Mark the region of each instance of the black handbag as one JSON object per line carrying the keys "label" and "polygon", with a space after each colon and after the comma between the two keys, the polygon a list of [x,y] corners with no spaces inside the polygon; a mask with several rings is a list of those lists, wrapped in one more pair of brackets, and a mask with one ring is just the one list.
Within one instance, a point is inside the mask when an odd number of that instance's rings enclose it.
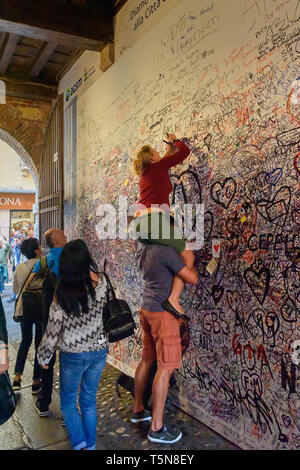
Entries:
{"label": "black handbag", "polygon": [[9,420],[15,411],[16,407],[16,402],[14,393],[11,384],[9,377],[7,372],[0,375],[0,425],[4,424],[5,422]]}
{"label": "black handbag", "polygon": [[[108,286],[107,297],[107,302],[103,309],[103,318],[104,332],[108,335],[108,339],[109,343],[113,343],[121,340],[133,335],[136,326],[133,317],[132,313],[128,304],[125,300],[117,299],[115,293],[114,289],[107,274],[103,273],[107,281]],[[112,299],[109,298],[109,291],[111,294]]]}

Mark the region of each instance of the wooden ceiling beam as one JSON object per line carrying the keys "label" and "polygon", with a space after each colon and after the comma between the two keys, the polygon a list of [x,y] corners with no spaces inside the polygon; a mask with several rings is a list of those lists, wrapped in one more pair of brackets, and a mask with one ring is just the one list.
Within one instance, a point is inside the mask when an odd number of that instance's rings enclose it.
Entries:
{"label": "wooden ceiling beam", "polygon": [[1,47],[0,54],[0,74],[5,74],[7,70],[9,64],[15,51],[17,44],[19,40],[19,35],[15,35],[7,33],[6,33]]}
{"label": "wooden ceiling beam", "polygon": [[113,14],[110,2],[84,2],[83,4],[70,2],[64,2],[56,0],[43,0],[42,4],[34,0],[0,0],[0,31],[9,32],[15,34],[39,39],[43,41],[67,45],[73,48],[99,51],[106,44],[113,41]]}
{"label": "wooden ceiling beam", "polygon": [[44,84],[39,84],[32,82],[28,82],[20,81],[13,79],[9,79],[0,75],[0,80],[5,82],[6,90],[6,96],[9,97],[20,98],[41,101],[45,101],[50,102],[57,97],[58,91],[58,87]]}
{"label": "wooden ceiling beam", "polygon": [[59,82],[63,77],[71,68],[74,65],[84,52],[83,50],[77,49],[76,49],[69,55],[65,62],[63,66],[58,73],[56,77],[57,82]]}
{"label": "wooden ceiling beam", "polygon": [[33,78],[37,78],[44,67],[48,61],[55,48],[58,44],[55,42],[42,42],[41,46],[40,46],[38,51],[31,64],[29,75]]}

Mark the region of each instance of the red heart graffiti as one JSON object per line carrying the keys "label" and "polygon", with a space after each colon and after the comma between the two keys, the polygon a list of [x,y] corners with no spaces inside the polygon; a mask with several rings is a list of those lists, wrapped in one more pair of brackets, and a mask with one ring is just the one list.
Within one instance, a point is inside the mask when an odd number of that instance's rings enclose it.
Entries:
{"label": "red heart graffiti", "polygon": [[218,251],[219,247],[219,245],[214,245],[214,250],[217,251]]}

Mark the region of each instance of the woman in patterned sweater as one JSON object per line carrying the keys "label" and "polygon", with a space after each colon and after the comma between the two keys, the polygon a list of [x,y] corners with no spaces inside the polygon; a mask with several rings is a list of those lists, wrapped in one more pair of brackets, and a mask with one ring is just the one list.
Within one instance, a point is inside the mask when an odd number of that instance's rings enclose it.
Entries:
{"label": "woman in patterned sweater", "polygon": [[[68,243],[63,249],[60,260],[59,273],[59,282],[54,301],[51,306],[47,328],[38,350],[38,360],[40,365],[46,369],[56,348],[60,349],[60,389],[61,409],[71,442],[72,448],[76,450],[94,450],[96,442],[97,414],[96,409],[96,394],[103,369],[105,365],[108,348],[107,340],[103,329],[102,312],[104,306],[107,301],[108,287],[105,276],[97,274],[97,266],[92,259],[85,243],[81,240],[76,240]],[[78,390],[80,390],[79,398],[80,414],[77,407],[77,400]]]}

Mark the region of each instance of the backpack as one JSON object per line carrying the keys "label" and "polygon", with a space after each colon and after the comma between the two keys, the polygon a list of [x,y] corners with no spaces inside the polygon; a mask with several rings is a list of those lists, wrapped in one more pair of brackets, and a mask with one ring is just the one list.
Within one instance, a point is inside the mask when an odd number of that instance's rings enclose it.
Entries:
{"label": "backpack", "polygon": [[[114,289],[107,274],[103,273],[107,281],[108,286],[107,295],[107,302],[103,309],[103,324],[105,333],[108,335],[108,339],[109,343],[113,343],[119,341],[128,337],[134,334],[134,330],[136,326],[133,317],[132,313],[128,304],[125,300],[117,299],[115,293]],[[110,301],[110,294],[110,293],[112,298]]]}
{"label": "backpack", "polygon": [[55,274],[50,271],[50,268],[47,264],[47,257],[45,256],[40,258],[41,271],[35,275],[30,283],[22,293],[23,315],[24,320],[28,320],[34,322],[44,322],[47,318],[51,302],[52,302],[55,290],[56,278]]}
{"label": "backpack", "polygon": [[13,414],[16,408],[16,403],[15,396],[12,389],[9,377],[7,372],[0,375],[0,425],[4,424]]}

